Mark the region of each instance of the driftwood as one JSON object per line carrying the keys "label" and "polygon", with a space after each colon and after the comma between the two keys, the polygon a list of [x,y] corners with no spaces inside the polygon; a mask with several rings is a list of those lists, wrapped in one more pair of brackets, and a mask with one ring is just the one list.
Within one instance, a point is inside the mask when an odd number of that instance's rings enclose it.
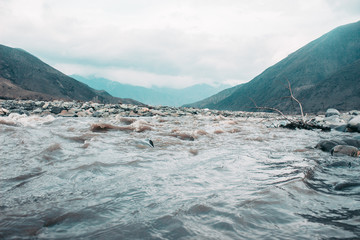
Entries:
{"label": "driftwood", "polygon": [[297,129],[304,129],[308,130],[321,129],[323,131],[331,131],[331,128],[329,127],[324,126],[316,124],[305,122],[304,123],[300,121],[291,121],[291,122],[285,125],[281,126],[281,127],[294,130]]}

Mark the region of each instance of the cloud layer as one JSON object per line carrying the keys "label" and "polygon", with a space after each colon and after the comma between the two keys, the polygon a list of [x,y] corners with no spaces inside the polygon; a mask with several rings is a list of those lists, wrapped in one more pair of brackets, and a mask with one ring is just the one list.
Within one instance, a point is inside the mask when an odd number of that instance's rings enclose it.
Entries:
{"label": "cloud layer", "polygon": [[342,24],[358,21],[360,16],[360,2],[356,0],[314,0],[310,1],[298,0],[256,0],[252,1],[238,0],[184,0],[180,1],[170,0],[104,0],[100,1],[82,0],[73,1],[67,0],[58,1],[52,0],[1,0],[0,5],[0,44],[23,48],[67,74],[95,75],[109,78],[120,82],[146,86],[152,85],[182,87],[204,82],[211,83],[218,82],[236,84],[248,81],[270,66],[310,41]]}

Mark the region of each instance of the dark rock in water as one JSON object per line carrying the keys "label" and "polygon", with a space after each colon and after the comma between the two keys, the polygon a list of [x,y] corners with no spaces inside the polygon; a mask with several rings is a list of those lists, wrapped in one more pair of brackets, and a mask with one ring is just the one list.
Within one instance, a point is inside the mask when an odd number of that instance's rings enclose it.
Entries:
{"label": "dark rock in water", "polygon": [[351,115],[357,116],[360,115],[360,111],[354,110],[353,110],[348,113]]}
{"label": "dark rock in water", "polygon": [[360,148],[360,139],[353,138],[355,139],[344,139],[343,141],[348,145],[353,146],[359,148]]}
{"label": "dark rock in water", "polygon": [[36,107],[35,103],[33,102],[27,102],[24,104],[23,105],[24,110],[29,111],[31,111],[35,109]]}
{"label": "dark rock in water", "polygon": [[338,145],[347,145],[344,141],[338,140],[325,140],[321,141],[314,147],[320,149],[323,151],[330,152],[330,150],[334,147]]}
{"label": "dark rock in water", "polygon": [[344,190],[349,188],[358,187],[360,186],[360,183],[358,182],[342,182],[344,183],[339,183],[335,185],[334,189],[338,191],[340,190]]}
{"label": "dark rock in water", "polygon": [[340,112],[336,109],[331,108],[327,110],[325,114],[325,117],[329,117],[335,115],[340,116]]}
{"label": "dark rock in water", "polygon": [[337,145],[331,149],[331,155],[336,156],[347,155],[353,157],[359,157],[360,153],[360,151],[357,147],[346,145]]}
{"label": "dark rock in water", "polygon": [[329,152],[336,146],[339,145],[346,145],[358,148],[360,147],[360,139],[358,139],[354,138],[354,139],[334,140],[324,140],[319,142],[315,147],[324,151]]}
{"label": "dark rock in water", "polygon": [[55,106],[51,108],[50,112],[54,114],[58,114],[62,112],[62,110],[65,110],[63,108],[57,107]]}
{"label": "dark rock in water", "polygon": [[102,117],[102,113],[100,112],[94,112],[92,115],[93,117],[97,117],[98,118]]}
{"label": "dark rock in water", "polygon": [[338,131],[343,132],[347,132],[347,125],[342,125],[334,127],[335,130]]}

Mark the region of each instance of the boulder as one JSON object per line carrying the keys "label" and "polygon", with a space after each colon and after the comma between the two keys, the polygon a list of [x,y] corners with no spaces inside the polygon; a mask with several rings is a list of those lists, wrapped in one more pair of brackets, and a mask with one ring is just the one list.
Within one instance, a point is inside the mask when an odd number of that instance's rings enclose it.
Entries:
{"label": "boulder", "polygon": [[0,108],[0,116],[5,116],[9,114],[9,110],[8,110],[4,108]]}
{"label": "boulder", "polygon": [[347,124],[345,124],[343,125],[336,126],[333,128],[337,131],[342,132],[347,132]]}
{"label": "boulder", "polygon": [[339,140],[325,140],[321,141],[314,147],[320,149],[323,151],[324,151],[328,152],[332,150],[331,149],[338,145],[347,145],[346,142]]}
{"label": "boulder", "polygon": [[61,107],[59,107],[53,106],[50,111],[50,112],[54,114],[58,114],[62,112],[64,109]]}
{"label": "boulder", "polygon": [[354,138],[351,138],[347,139],[343,139],[343,140],[346,144],[347,145],[353,146],[359,148],[360,148],[360,139]]}
{"label": "boulder", "polygon": [[357,116],[353,118],[349,121],[347,126],[349,131],[358,132],[360,132],[360,116]]}
{"label": "boulder", "polygon": [[357,147],[346,145],[337,145],[331,149],[331,155],[336,156],[346,155],[354,157],[359,157],[360,153],[360,151]]}
{"label": "boulder", "polygon": [[336,140],[323,140],[318,143],[315,147],[327,152],[331,151],[331,149],[338,145],[345,145],[352,146],[356,148],[360,148],[360,139],[354,138],[348,138],[350,139]]}
{"label": "boulder", "polygon": [[335,115],[340,116],[340,112],[336,109],[332,108],[330,108],[326,111],[325,116],[325,117],[329,117]]}
{"label": "boulder", "polygon": [[356,116],[360,115],[360,111],[356,110],[353,110],[348,113],[351,115],[355,115]]}
{"label": "boulder", "polygon": [[72,109],[68,110],[63,110],[57,115],[64,117],[77,117],[77,116],[74,110]]}
{"label": "boulder", "polygon": [[332,116],[328,116],[324,118],[324,122],[328,125],[333,126],[332,128],[336,126],[342,125],[347,123],[341,118],[340,117],[339,115],[330,115]]}

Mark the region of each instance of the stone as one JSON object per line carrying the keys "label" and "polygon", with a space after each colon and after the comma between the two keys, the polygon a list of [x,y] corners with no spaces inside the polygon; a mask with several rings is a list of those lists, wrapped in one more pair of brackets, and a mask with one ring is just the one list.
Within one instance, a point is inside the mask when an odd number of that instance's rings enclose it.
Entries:
{"label": "stone", "polygon": [[322,140],[314,147],[320,149],[327,152],[331,151],[331,149],[338,145],[345,145],[352,146],[358,148],[360,147],[360,139],[354,138],[346,138],[348,139],[338,140]]}
{"label": "stone", "polygon": [[323,140],[321,141],[314,147],[320,149],[323,151],[324,151],[328,152],[332,150],[331,149],[338,145],[345,145],[347,144],[343,141],[339,140]]}
{"label": "stone", "polygon": [[62,110],[65,110],[63,108],[54,106],[54,107],[51,108],[50,112],[54,114],[58,114],[61,113]]}
{"label": "stone", "polygon": [[35,106],[34,102],[30,102],[28,101],[24,103],[23,106],[24,110],[29,111],[31,111],[35,109],[36,108],[36,104]]}
{"label": "stone", "polygon": [[5,116],[9,114],[9,110],[8,110],[4,108],[0,108],[0,116]]}
{"label": "stone", "polygon": [[41,107],[46,103],[42,101],[36,101],[35,104],[36,106]]}
{"label": "stone", "polygon": [[97,110],[102,108],[103,106],[103,104],[96,103],[92,103],[91,106],[94,110]]}
{"label": "stone", "polygon": [[346,155],[354,157],[359,157],[360,155],[360,151],[357,147],[346,145],[337,145],[331,149],[331,155],[336,156]]}
{"label": "stone", "polygon": [[346,132],[347,130],[347,125],[345,124],[337,126],[334,128],[336,131],[342,132]]}
{"label": "stone", "polygon": [[38,108],[37,108],[34,110],[33,111],[34,114],[39,114],[43,112],[43,111],[40,107]]}
{"label": "stone", "polygon": [[85,117],[90,116],[93,114],[88,111],[79,111],[79,113],[78,111],[76,115],[79,117]]}
{"label": "stone", "polygon": [[357,110],[353,110],[348,113],[351,115],[357,116],[360,115],[360,111]]}
{"label": "stone", "polygon": [[357,116],[353,118],[348,122],[347,127],[349,131],[356,132],[360,132],[360,116]]}
{"label": "stone", "polygon": [[71,108],[70,110],[63,110],[57,115],[64,117],[75,117],[77,116],[75,112],[75,110],[74,112]]}
{"label": "stone", "polygon": [[50,104],[51,103],[47,102],[41,107],[44,109],[48,108]]}
{"label": "stone", "polygon": [[336,109],[332,108],[331,108],[327,109],[327,110],[325,114],[325,117],[329,117],[335,115],[340,116],[340,112]]}
{"label": "stone", "polygon": [[345,122],[342,118],[341,119],[339,115],[332,115],[324,118],[324,123],[332,128],[333,128],[346,124],[346,120]]}
{"label": "stone", "polygon": [[353,146],[359,148],[360,148],[360,137],[359,139],[357,138],[352,138],[350,139],[345,139],[343,140],[346,144],[347,145]]}

